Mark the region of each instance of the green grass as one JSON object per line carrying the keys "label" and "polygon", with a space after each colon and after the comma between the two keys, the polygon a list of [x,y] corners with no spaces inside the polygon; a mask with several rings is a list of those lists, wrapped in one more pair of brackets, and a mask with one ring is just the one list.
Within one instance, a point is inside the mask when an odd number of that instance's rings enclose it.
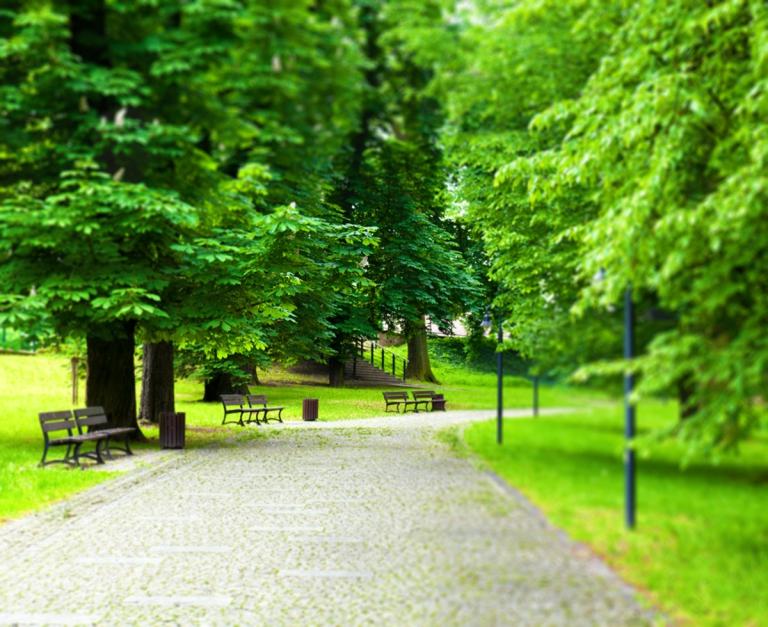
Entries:
{"label": "green grass", "polygon": [[0,521],[52,503],[74,492],[88,487],[115,475],[108,472],[82,472],[55,465],[42,470],[36,467],[42,452],[42,438],[36,413],[69,407],[66,361],[60,357],[0,355]]}
{"label": "green grass", "polygon": [[[50,466],[44,469],[37,468],[42,448],[37,412],[71,408],[70,367],[65,356],[48,354],[26,355],[0,354],[0,520],[17,516],[55,501],[113,476],[114,472],[73,471],[63,466]],[[320,420],[340,420],[375,416],[383,413],[381,388],[330,388],[321,377],[292,374],[279,368],[262,375],[263,385],[251,387],[252,393],[266,393],[271,404],[286,406],[284,417],[288,420],[301,420],[301,399],[320,398]],[[227,441],[258,436],[259,430],[220,425],[222,413],[220,403],[201,403],[202,383],[191,380],[176,382],[177,410],[187,413],[187,446],[226,445]],[[449,409],[470,409],[491,408],[496,404],[495,376],[491,373],[480,374],[437,360],[434,367],[443,386],[429,386],[446,393]],[[544,406],[586,402],[591,399],[589,391],[542,388],[541,399]],[[522,379],[507,377],[505,389],[505,407],[528,406],[531,401],[530,383]],[[142,430],[150,440],[146,447],[157,447],[157,429],[146,425]],[[84,386],[81,382],[81,406]],[[54,448],[53,455],[61,453]]]}
{"label": "green grass", "polygon": [[[627,532],[623,525],[623,420],[619,403],[612,407],[595,407],[578,413],[543,418],[505,421],[505,443],[501,448],[495,444],[495,423],[476,424],[464,431],[464,442],[496,471],[540,507],[553,523],[603,556],[626,579],[646,591],[649,600],[674,616],[697,624],[720,625],[768,625],[768,439],[764,433],[743,445],[739,456],[726,458],[716,466],[698,459],[682,470],[680,466],[681,449],[671,442],[640,455],[638,462],[638,524],[635,532]],[[644,431],[674,421],[674,404],[651,401],[640,405],[637,417]]]}
{"label": "green grass", "polygon": [[[542,387],[541,405],[580,408],[575,414],[505,421],[505,446],[497,448],[493,422],[470,426],[460,440],[455,433],[446,433],[446,441],[473,450],[545,511],[553,522],[603,555],[625,578],[646,591],[651,601],[678,617],[704,624],[768,625],[768,609],[760,604],[768,587],[768,442],[765,435],[745,444],[739,457],[729,458],[714,466],[698,461],[681,471],[679,464],[681,452],[674,443],[659,446],[639,459],[638,530],[630,534],[623,529],[622,422],[620,405],[609,397],[579,388]],[[37,469],[42,447],[37,412],[70,408],[69,365],[63,356],[41,354],[34,356],[0,355],[0,520],[19,516],[116,475],[112,472],[77,471],[55,466]],[[287,419],[300,420],[302,398],[319,397],[321,420],[339,420],[382,415],[381,388],[329,388],[321,378],[275,370],[261,375],[264,383],[251,391],[268,395],[271,404],[285,405]],[[269,429],[243,429],[231,425],[220,427],[221,405],[199,402],[203,388],[198,381],[177,381],[177,411],[186,411],[188,446],[221,446],[239,438],[256,437]],[[493,408],[496,399],[495,374],[468,371],[464,366],[437,359],[432,364],[442,386],[431,386],[445,393],[451,409]],[[675,405],[657,401],[641,404],[638,421],[645,431],[674,419]],[[528,407],[532,397],[528,381],[508,376],[505,387],[505,407]],[[157,429],[145,426],[144,431],[151,440],[145,447],[156,447]]]}

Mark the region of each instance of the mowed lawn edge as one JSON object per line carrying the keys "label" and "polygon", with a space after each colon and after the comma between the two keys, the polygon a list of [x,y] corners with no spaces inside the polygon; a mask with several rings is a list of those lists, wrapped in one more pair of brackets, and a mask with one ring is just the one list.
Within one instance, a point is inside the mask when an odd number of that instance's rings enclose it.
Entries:
{"label": "mowed lawn edge", "polygon": [[[618,403],[614,408],[590,408],[577,413],[531,419],[505,420],[503,446],[495,444],[495,422],[477,423],[447,437],[461,451],[483,464],[521,492],[544,513],[551,522],[604,558],[624,579],[639,589],[649,602],[677,620],[706,625],[768,625],[768,605],[764,602],[768,585],[768,521],[768,438],[764,431],[742,445],[739,455],[725,457],[715,464],[696,458],[685,469],[680,465],[682,450],[675,442],[641,448],[638,463],[638,523],[635,532],[624,529],[623,437],[621,408]],[[640,404],[638,415],[645,434],[674,417],[674,404],[652,401]]]}

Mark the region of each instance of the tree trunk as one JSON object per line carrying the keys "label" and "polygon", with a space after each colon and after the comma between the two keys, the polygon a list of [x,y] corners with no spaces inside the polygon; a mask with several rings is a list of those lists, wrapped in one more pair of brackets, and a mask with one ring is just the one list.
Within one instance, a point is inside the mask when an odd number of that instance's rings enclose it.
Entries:
{"label": "tree trunk", "polygon": [[235,384],[234,380],[231,374],[226,372],[218,372],[204,382],[204,393],[203,402],[219,402],[221,394],[248,394],[248,389],[246,384]]}
{"label": "tree trunk", "polygon": [[175,412],[173,354],[173,343],[164,341],[157,343],[144,343],[143,348],[143,360],[142,383],[139,417],[157,424],[161,412]]}
{"label": "tree trunk", "polygon": [[439,384],[439,383],[432,371],[429,359],[427,344],[426,324],[423,316],[419,323],[413,325],[409,325],[408,336],[408,365],[406,371],[406,377],[428,382]]}
{"label": "tree trunk", "polygon": [[86,404],[90,406],[103,406],[110,427],[136,427],[136,439],[145,439],[138,428],[136,416],[136,404],[134,358],[135,343],[134,338],[135,321],[113,323],[91,331],[87,337],[87,359]]}
{"label": "tree trunk", "polygon": [[693,401],[692,398],[696,390],[693,378],[690,374],[686,374],[678,380],[677,387],[679,406],[679,418],[681,421],[690,418],[696,414],[699,409],[698,404]]}
{"label": "tree trunk", "polygon": [[329,358],[327,363],[329,374],[329,385],[332,387],[343,387],[345,382],[345,368],[344,361],[338,357],[334,356]]}

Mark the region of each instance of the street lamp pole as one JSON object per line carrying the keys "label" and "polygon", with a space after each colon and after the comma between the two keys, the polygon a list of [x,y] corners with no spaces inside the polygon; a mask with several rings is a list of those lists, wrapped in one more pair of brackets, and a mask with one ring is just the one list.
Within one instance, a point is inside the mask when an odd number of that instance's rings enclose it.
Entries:
{"label": "street lamp pole", "polygon": [[[503,368],[503,354],[501,350],[498,350],[497,355],[497,444],[501,445],[503,441]],[[500,347],[503,342],[503,328],[501,319],[498,324],[498,335],[497,340]]]}
{"label": "street lamp pole", "polygon": [[[625,521],[628,529],[634,529],[636,518],[636,493],[635,454],[633,440],[635,436],[635,408],[631,400],[631,396],[634,388],[634,374],[630,371],[626,371],[624,383],[625,400],[625,436],[626,440],[625,459]],[[631,284],[625,289],[624,308],[624,356],[627,361],[632,360],[634,356],[634,307]]]}

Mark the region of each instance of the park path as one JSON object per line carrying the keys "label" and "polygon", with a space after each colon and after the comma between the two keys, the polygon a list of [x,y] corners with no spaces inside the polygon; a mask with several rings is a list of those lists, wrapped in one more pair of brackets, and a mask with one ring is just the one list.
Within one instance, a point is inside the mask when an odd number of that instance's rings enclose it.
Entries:
{"label": "park path", "polygon": [[554,529],[520,496],[451,451],[428,429],[302,429],[287,427],[272,436],[214,448],[176,452],[148,470],[139,468],[50,509],[0,527],[0,624],[361,625],[593,625],[647,624],[655,617],[639,606],[632,592],[598,559]]}

